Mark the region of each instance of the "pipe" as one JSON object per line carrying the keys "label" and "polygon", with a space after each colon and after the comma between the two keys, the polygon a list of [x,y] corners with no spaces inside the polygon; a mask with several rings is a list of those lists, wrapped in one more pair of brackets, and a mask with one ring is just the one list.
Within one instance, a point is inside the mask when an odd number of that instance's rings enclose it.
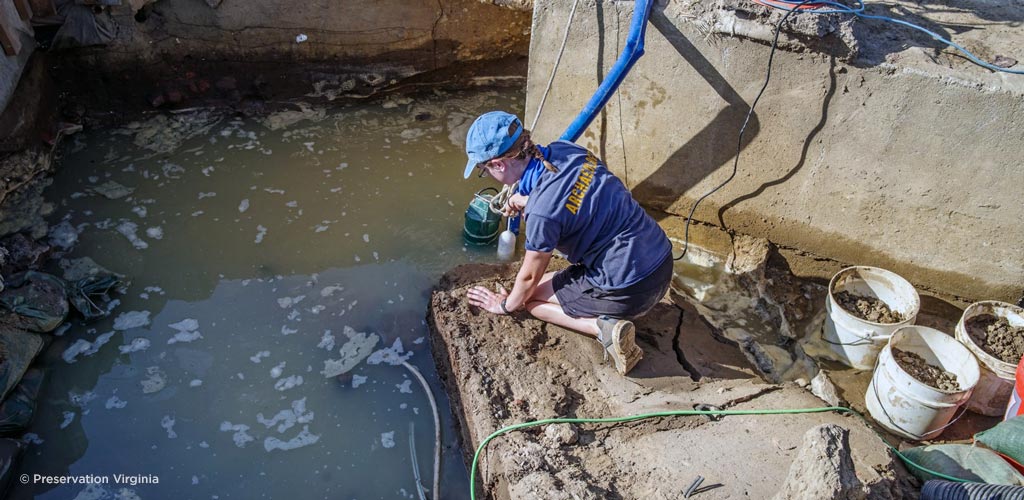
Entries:
{"label": "pipe", "polygon": [[1024,500],[1024,487],[1012,485],[1002,485],[979,483],[961,483],[939,480],[928,480],[922,489],[921,500],[989,500],[993,499],[1008,500]]}
{"label": "pipe", "polygon": [[647,23],[654,0],[636,0],[630,27],[630,31],[623,51],[607,76],[589,101],[559,139],[573,142],[579,138],[617,89],[634,64],[644,53],[644,41]]}

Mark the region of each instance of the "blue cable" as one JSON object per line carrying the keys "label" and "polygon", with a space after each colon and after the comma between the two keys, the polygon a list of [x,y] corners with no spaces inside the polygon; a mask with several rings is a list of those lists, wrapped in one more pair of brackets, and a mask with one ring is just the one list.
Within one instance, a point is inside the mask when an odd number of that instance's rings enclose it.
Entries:
{"label": "blue cable", "polygon": [[855,7],[851,7],[829,0],[820,0],[812,3],[836,7],[832,10],[798,10],[795,6],[803,3],[796,0],[773,0],[778,3],[791,5],[794,7],[789,9],[776,5],[766,5],[780,10],[797,13],[820,14],[828,14],[835,13],[850,14],[862,18],[886,21],[898,24],[923,32],[936,40],[956,49],[974,63],[989,70],[1014,74],[1024,74],[1024,69],[1017,70],[999,67],[982,60],[963,47],[925,28],[909,22],[885,16],[865,14],[865,4],[859,0],[854,1]]}

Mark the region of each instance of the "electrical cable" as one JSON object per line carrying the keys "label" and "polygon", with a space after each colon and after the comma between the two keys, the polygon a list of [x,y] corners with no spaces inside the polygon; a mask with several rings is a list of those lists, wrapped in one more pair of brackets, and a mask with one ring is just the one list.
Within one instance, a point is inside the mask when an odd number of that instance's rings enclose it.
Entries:
{"label": "electrical cable", "polygon": [[[959,51],[972,62],[989,70],[1014,74],[1024,74],[1024,70],[1015,70],[999,67],[983,61],[963,47],[925,28],[909,22],[885,16],[865,14],[866,6],[862,0],[855,0],[852,7],[829,0],[752,0],[759,4],[787,12],[776,26],[767,65],[765,81],[748,111],[740,130],[731,174],[726,180],[696,200],[687,217],[684,227],[684,247],[682,253],[673,259],[679,261],[687,254],[689,243],[689,228],[697,206],[706,198],[723,187],[734,178],[737,172],[739,158],[742,148],[742,138],[757,103],[767,87],[770,80],[772,64],[782,26],[792,13],[811,14],[848,14],[867,19],[881,20],[898,24],[920,31],[941,42]],[[833,9],[818,10],[813,7],[829,6]]]}
{"label": "electrical cable", "polygon": [[[770,415],[836,412],[853,414],[857,416],[867,424],[867,419],[859,413],[849,408],[843,407],[821,407],[815,408],[760,410],[680,410],[642,414],[624,417],[604,418],[560,418],[546,419],[507,426],[492,433],[477,447],[473,459],[470,474],[470,499],[475,500],[475,486],[478,461],[480,455],[488,443],[495,438],[509,432],[521,429],[543,425],[567,423],[579,424],[588,423],[620,423],[662,417],[704,415],[708,416],[749,415]],[[869,426],[886,446],[902,461],[910,467],[949,481],[960,482],[970,481],[944,474],[940,472],[931,470],[912,461],[891,444],[873,428]]]}
{"label": "electrical cable", "polygon": [[673,259],[679,261],[686,255],[689,245],[689,228],[697,206],[705,199],[723,187],[733,179],[737,173],[739,159],[742,149],[743,137],[752,115],[757,104],[764,93],[770,81],[772,65],[783,23],[802,6],[821,1],[817,0],[803,0],[792,9],[787,11],[776,27],[767,64],[765,81],[748,110],[738,134],[736,152],[731,173],[727,179],[696,200],[687,217],[684,227],[684,247],[682,253]]}

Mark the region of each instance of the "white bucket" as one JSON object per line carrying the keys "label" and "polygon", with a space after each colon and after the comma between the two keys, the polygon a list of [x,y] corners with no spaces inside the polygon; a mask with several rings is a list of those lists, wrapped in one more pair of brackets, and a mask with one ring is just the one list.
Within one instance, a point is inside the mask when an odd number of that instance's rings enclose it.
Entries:
{"label": "white bucket", "polygon": [[956,338],[970,350],[978,360],[981,367],[981,376],[967,407],[971,411],[989,416],[1001,416],[1005,413],[1008,402],[1014,389],[1017,364],[1005,362],[989,354],[976,344],[967,332],[966,322],[974,317],[986,314],[1005,319],[1014,327],[1024,326],[1024,309],[1007,303],[996,301],[982,301],[970,305],[964,312],[955,328]]}
{"label": "white bucket", "polygon": [[[842,362],[858,369],[870,369],[874,366],[879,352],[894,331],[903,326],[914,324],[920,308],[920,299],[918,293],[910,283],[894,273],[878,268],[863,266],[844,268],[832,278],[826,303],[827,316],[823,329],[823,338],[837,354]],[[862,319],[847,311],[836,301],[835,294],[845,291],[858,295],[878,298],[892,310],[901,314],[906,319],[897,323],[877,323]]]}
{"label": "white bucket", "polygon": [[[949,425],[958,408],[967,401],[979,379],[979,366],[971,352],[953,337],[934,329],[921,326],[905,326],[893,333],[889,342],[882,350],[865,396],[865,402],[871,416],[881,425],[894,433],[915,440],[936,438]],[[917,380],[900,367],[893,355],[892,348],[918,354],[927,362],[955,375],[962,390],[950,392],[931,387]]]}

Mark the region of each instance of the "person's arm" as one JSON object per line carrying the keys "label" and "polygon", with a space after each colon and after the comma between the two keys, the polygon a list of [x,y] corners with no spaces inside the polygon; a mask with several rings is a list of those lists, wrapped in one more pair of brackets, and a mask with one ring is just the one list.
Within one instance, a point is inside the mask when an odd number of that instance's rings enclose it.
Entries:
{"label": "person's arm", "polygon": [[[497,292],[493,292],[482,286],[473,287],[466,293],[470,304],[496,314],[503,314],[522,308],[532,295],[544,275],[552,254],[548,252],[527,251],[523,263],[518,272],[512,291],[508,292],[501,286]],[[504,309],[501,302],[505,300]]]}
{"label": "person's arm", "polygon": [[522,308],[533,294],[545,273],[552,254],[551,252],[526,251],[525,257],[518,273],[512,290],[506,298],[505,307],[510,312]]}

